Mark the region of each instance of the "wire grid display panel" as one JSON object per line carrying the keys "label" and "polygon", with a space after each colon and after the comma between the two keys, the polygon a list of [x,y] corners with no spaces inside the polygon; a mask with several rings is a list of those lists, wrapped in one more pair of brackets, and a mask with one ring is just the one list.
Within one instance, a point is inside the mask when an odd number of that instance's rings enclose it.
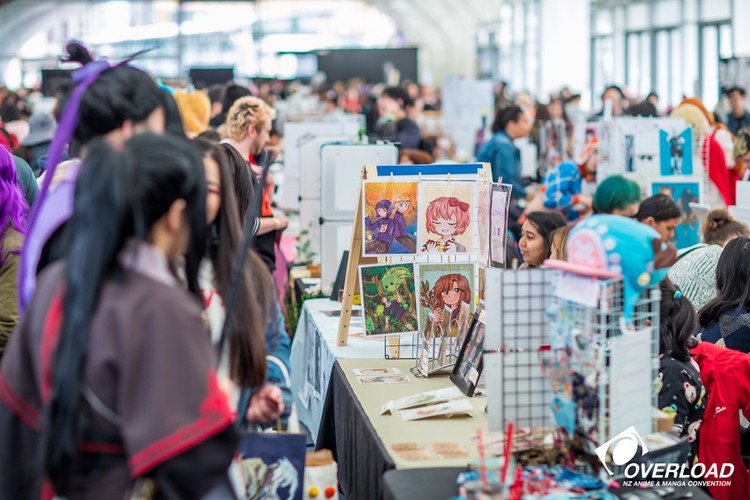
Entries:
{"label": "wire grid display panel", "polygon": [[[532,432],[543,429],[552,430],[555,426],[550,407],[554,396],[541,370],[541,347],[548,345],[546,310],[553,300],[553,295],[559,271],[545,269],[501,271],[499,286],[500,298],[497,308],[490,300],[498,288],[496,282],[488,286],[488,328],[499,324],[499,365],[495,383],[499,384],[500,405],[493,405],[499,419],[490,416],[502,430],[512,421],[517,429],[528,428]],[[493,310],[497,310],[500,316],[489,313]]]}
{"label": "wire grid display panel", "polygon": [[[553,298],[555,302],[564,306],[567,311],[572,314],[572,329],[595,344],[600,346],[594,369],[598,372],[597,384],[598,408],[583,424],[579,415],[577,429],[584,432],[590,437],[592,444],[597,445],[609,439],[610,430],[608,426],[610,419],[610,370],[612,358],[611,341],[622,334],[621,321],[623,314],[623,283],[621,279],[598,281],[600,289],[598,307],[592,308],[557,297]],[[648,330],[650,341],[650,352],[643,355],[650,355],[651,381],[658,377],[659,363],[659,347],[658,338],[660,293],[657,286],[643,291],[638,299],[630,326],[637,331]],[[586,367],[579,361],[573,360],[571,368],[576,372],[587,374],[592,367]],[[651,391],[652,406],[657,407],[658,395]]]}

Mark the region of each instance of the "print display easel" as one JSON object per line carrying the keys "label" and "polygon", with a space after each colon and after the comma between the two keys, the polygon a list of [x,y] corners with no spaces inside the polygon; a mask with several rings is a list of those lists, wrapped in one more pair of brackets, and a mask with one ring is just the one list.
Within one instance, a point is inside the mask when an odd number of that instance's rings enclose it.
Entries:
{"label": "print display easel", "polygon": [[[353,304],[355,296],[360,291],[359,274],[359,266],[365,264],[386,263],[411,263],[415,262],[432,263],[449,263],[450,256],[446,254],[430,254],[377,257],[363,256],[363,230],[362,223],[364,207],[363,208],[362,186],[355,210],[353,230],[343,296],[343,300],[337,342],[339,346],[347,346]],[[491,171],[488,164],[449,164],[447,165],[411,165],[379,166],[370,165],[363,167],[361,174],[362,180],[380,180],[386,183],[390,180],[417,181],[425,180],[450,182],[453,180],[462,181],[480,180],[491,183]],[[395,347],[398,351],[399,337],[391,337],[395,343]],[[468,262],[468,256],[461,261]]]}

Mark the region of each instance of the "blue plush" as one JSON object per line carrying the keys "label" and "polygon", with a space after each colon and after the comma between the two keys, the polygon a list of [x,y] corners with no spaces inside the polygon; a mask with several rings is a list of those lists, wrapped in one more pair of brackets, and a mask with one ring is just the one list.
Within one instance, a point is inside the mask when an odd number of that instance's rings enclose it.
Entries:
{"label": "blue plush", "polygon": [[639,296],[644,289],[656,285],[666,277],[668,269],[654,269],[655,248],[660,248],[662,243],[654,244],[653,239],[660,243],[660,235],[652,228],[633,219],[615,215],[597,214],[582,221],[573,228],[567,241],[567,254],[569,262],[595,269],[609,271],[622,275],[624,283],[624,308],[623,315],[626,321],[631,320]]}

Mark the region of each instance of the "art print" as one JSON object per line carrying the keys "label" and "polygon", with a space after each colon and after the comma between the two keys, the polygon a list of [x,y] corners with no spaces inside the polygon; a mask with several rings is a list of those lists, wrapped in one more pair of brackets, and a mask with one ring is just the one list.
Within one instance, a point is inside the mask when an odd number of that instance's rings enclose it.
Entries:
{"label": "art print", "polygon": [[393,334],[418,331],[419,322],[417,312],[415,291],[414,264],[397,264],[395,265],[380,265],[360,266],[360,276],[364,331],[366,335]]}
{"label": "art print", "polygon": [[418,210],[418,182],[381,182],[363,181],[363,252],[367,255],[417,254],[417,242],[416,238]]}
{"label": "art print", "polygon": [[474,283],[475,265],[467,263],[459,264],[418,264],[419,280],[419,307],[420,321],[426,321],[428,313],[432,312],[437,325],[442,325],[447,314],[449,322],[445,331],[451,331],[454,324],[458,332],[458,319],[462,302],[472,304],[475,292]]}
{"label": "art print", "polygon": [[492,194],[490,220],[490,263],[492,267],[505,268],[506,264],[506,257],[505,253],[507,236],[508,214],[510,202],[511,185],[493,185]]}
{"label": "art print", "polygon": [[692,129],[688,127],[681,130],[674,129],[668,130],[660,129],[659,134],[660,139],[659,143],[660,147],[660,171],[662,176],[683,175],[693,175],[692,143],[693,137]]}
{"label": "art print", "polygon": [[479,315],[475,313],[474,319],[464,344],[461,349],[458,360],[451,375],[451,379],[466,395],[471,396],[475,389],[482,371],[482,361],[484,348],[485,334],[485,323],[479,319]]}
{"label": "art print", "polygon": [[425,253],[446,253],[450,254],[467,253],[472,250],[472,238],[475,221],[473,219],[475,212],[473,183],[463,182],[421,182],[419,209],[420,215],[418,237],[420,252]]}
{"label": "art print", "polygon": [[699,219],[690,206],[690,202],[700,203],[701,181],[679,181],[665,180],[652,183],[651,191],[653,195],[660,193],[666,194],[672,198],[680,208],[682,214],[680,222],[675,230],[675,236],[673,242],[678,249],[686,248],[694,245],[700,243],[700,226]]}
{"label": "art print", "polygon": [[458,318],[458,331],[454,345],[455,353],[457,356],[464,342],[470,326],[471,317],[470,306],[468,303],[462,301]]}
{"label": "art print", "polygon": [[485,265],[489,265],[490,247],[490,216],[492,189],[493,184],[486,182],[477,182],[477,227],[479,258],[479,263]]}

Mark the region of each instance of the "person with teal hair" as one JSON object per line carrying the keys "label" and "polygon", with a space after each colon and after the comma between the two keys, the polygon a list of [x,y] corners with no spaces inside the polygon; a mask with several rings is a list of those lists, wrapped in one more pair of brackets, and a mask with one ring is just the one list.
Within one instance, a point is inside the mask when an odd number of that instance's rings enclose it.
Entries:
{"label": "person with teal hair", "polygon": [[619,175],[614,175],[608,177],[600,183],[596,190],[593,201],[593,206],[595,213],[619,215],[627,217],[633,217],[638,211],[641,198],[641,188],[636,182]]}

